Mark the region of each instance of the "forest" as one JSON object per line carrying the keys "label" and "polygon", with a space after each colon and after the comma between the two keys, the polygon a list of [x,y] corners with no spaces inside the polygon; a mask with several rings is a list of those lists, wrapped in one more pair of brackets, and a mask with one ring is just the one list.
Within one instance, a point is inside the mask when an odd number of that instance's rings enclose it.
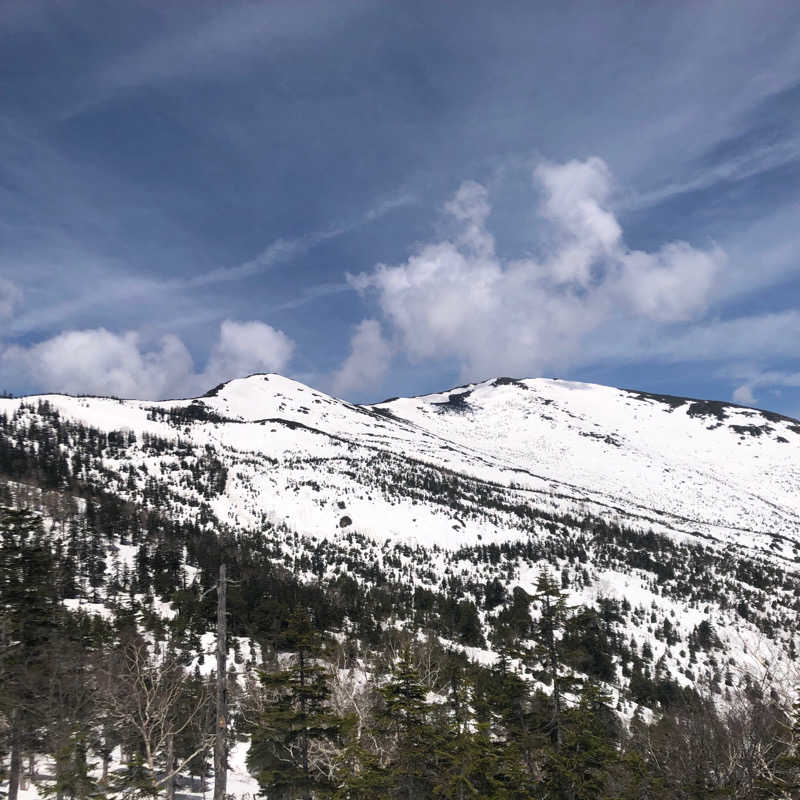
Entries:
{"label": "forest", "polygon": [[[63,420],[44,402],[33,419],[0,417],[0,790],[9,800],[206,797],[215,781],[214,748],[219,728],[215,695],[222,684],[229,709],[222,756],[241,752],[263,798],[455,798],[585,800],[800,798],[800,707],[794,704],[798,673],[767,668],[756,674],[731,656],[713,621],[722,611],[757,633],[770,648],[792,650],[800,584],[794,573],[764,559],[728,555],[598,518],[568,518],[521,506],[513,510],[532,526],[526,540],[465,546],[451,553],[441,574],[428,561],[441,553],[400,542],[380,547],[353,530],[332,541],[302,537],[288,526],[266,523],[254,531],[219,525],[207,502],[224,490],[227,470],[213,448],[198,458],[188,445],[144,435],[141,445],[155,457],[180,459],[182,477],[204,498],[190,513],[173,503],[171,468],[124,495],[108,461],[124,460],[132,432],[104,432]],[[594,591],[591,603],[569,600],[592,585],[601,569],[645,576],[653,595],[692,610],[691,624],[657,605]],[[412,503],[420,482],[444,501],[468,490],[494,510],[499,498],[475,485],[453,489],[462,478],[427,468],[381,489]],[[227,673],[219,683],[213,656],[216,644],[218,574],[226,566]],[[523,569],[537,577],[527,591],[517,581]]]}
{"label": "forest", "polygon": [[[499,587],[487,587],[485,602],[499,609],[490,636],[496,657],[492,664],[469,658],[469,645],[481,635],[444,595],[406,598],[398,586],[364,592],[355,580],[320,581],[308,586],[270,560],[248,537],[221,539],[150,516],[147,520],[109,498],[97,497],[67,524],[66,535],[54,542],[38,514],[10,507],[8,487],[0,518],[0,687],[0,754],[7,798],[17,800],[32,779],[41,795],[59,798],[175,797],[188,786],[211,781],[214,731],[214,670],[200,669],[201,638],[213,628],[213,576],[222,559],[230,566],[230,628],[235,633],[227,683],[231,714],[228,746],[248,741],[247,764],[266,798],[565,798],[794,798],[800,796],[800,707],[791,708],[789,694],[739,675],[724,695],[683,688],[659,677],[644,651],[636,654],[629,691],[637,699],[636,713],[628,720],[618,713],[611,661],[631,644],[615,641],[614,622],[619,610],[610,602],[598,609],[568,607],[560,582],[544,567],[534,595],[518,591],[498,603]],[[134,570],[105,575],[99,566],[110,541],[96,532],[113,528],[117,542],[148,538],[150,559],[138,559]],[[198,578],[189,585],[170,588],[169,572],[185,559]],[[453,614],[451,640],[435,632],[438,613]],[[168,619],[156,612],[155,596],[169,598],[177,612]],[[69,599],[101,600],[103,614],[75,607]],[[714,631],[703,627],[692,646],[714,648]]]}

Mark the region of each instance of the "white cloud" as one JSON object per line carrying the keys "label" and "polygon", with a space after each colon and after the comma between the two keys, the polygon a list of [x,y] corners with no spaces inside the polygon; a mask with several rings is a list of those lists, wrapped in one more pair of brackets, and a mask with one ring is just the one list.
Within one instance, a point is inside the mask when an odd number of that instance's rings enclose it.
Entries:
{"label": "white cloud", "polygon": [[114,333],[103,328],[64,332],[50,339],[27,347],[10,346],[0,355],[0,374],[15,383],[24,378],[39,390],[71,393],[100,394],[151,399],[198,394],[223,380],[259,371],[275,371],[283,369],[291,357],[294,343],[283,333],[261,322],[240,322],[226,321],[221,324],[219,338],[212,350],[206,369],[196,373],[191,355],[182,341],[172,334],[163,336],[155,347],[146,347],[136,332]]}
{"label": "white cloud", "polygon": [[383,314],[409,359],[448,358],[457,360],[466,376],[474,377],[502,372],[534,374],[548,367],[560,368],[583,361],[585,351],[596,346],[593,337],[611,327],[615,346],[621,331],[639,329],[644,322],[652,329],[667,323],[691,320],[704,312],[725,256],[719,249],[700,250],[684,242],[672,242],[651,253],[626,248],[619,223],[607,206],[613,187],[610,172],[602,160],[592,157],[586,161],[538,165],[533,176],[544,197],[539,211],[543,221],[547,258],[510,261],[499,258],[486,223],[491,211],[485,187],[471,181],[463,184],[445,210],[461,228],[457,236],[420,246],[403,265],[378,265],[372,272],[347,277],[359,292],[375,292]]}
{"label": "white cloud", "polygon": [[0,362],[4,373],[25,375],[43,390],[73,393],[95,393],[129,397],[160,397],[192,373],[192,360],[188,350],[178,338],[172,335],[164,336],[156,349],[143,352],[139,336],[133,332],[117,334],[101,328],[92,330],[68,331],[29,347],[11,346],[3,353]]}
{"label": "white cloud", "polygon": [[0,278],[0,319],[5,319],[10,318],[16,305],[20,300],[22,296],[21,290],[14,284],[10,281]]}
{"label": "white cloud", "polygon": [[488,193],[485,187],[474,181],[464,181],[453,198],[445,206],[445,211],[455,219],[464,225],[457,242],[477,256],[490,257],[494,251],[494,238],[484,229],[491,210],[488,200]]}
{"label": "white cloud", "polygon": [[747,384],[743,384],[735,389],[732,395],[734,402],[746,405],[752,405],[757,402],[753,393],[753,387]]}
{"label": "white cloud", "polygon": [[635,251],[626,252],[621,256],[617,275],[609,281],[620,297],[627,302],[633,312],[658,322],[675,322],[687,320],[705,308],[719,270],[725,260],[725,254],[718,248],[707,251],[699,250],[684,242],[674,242],[665,245],[654,253]]}
{"label": "white cloud", "polygon": [[350,353],[334,376],[333,383],[334,391],[338,394],[344,394],[352,390],[362,390],[377,387],[391,364],[392,349],[390,343],[384,339],[380,323],[371,319],[365,319],[358,326],[351,340],[351,348]]}
{"label": "white cloud", "polygon": [[260,321],[239,322],[227,320],[221,324],[219,339],[212,350],[208,365],[203,375],[203,380],[220,382],[235,376],[241,376],[256,372],[276,372],[282,370],[290,360],[294,347],[293,341],[284,333]]}
{"label": "white cloud", "polygon": [[607,166],[601,159],[594,157],[583,162],[573,161],[562,164],[542,163],[534,171],[534,178],[544,188],[546,197],[540,213],[553,224],[557,237],[555,251],[548,266],[555,279],[560,282],[574,281],[584,286],[590,285],[591,268],[603,258],[611,256],[619,245],[622,231],[613,214],[604,207],[608,200],[612,189],[611,175]]}
{"label": "white cloud", "polygon": [[759,401],[755,393],[763,389],[778,390],[782,387],[800,388],[800,372],[794,372],[782,370],[762,370],[750,365],[736,365],[718,373],[723,377],[732,378],[743,382],[734,389],[732,397],[735,402],[747,405],[756,405]]}

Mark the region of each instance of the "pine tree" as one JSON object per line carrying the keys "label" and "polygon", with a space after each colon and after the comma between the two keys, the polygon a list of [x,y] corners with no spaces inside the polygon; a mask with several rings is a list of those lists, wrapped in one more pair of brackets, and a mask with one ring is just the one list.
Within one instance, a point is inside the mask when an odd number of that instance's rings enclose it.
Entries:
{"label": "pine tree", "polygon": [[507,659],[501,654],[496,664],[486,673],[482,675],[480,684],[476,685],[475,704],[477,722],[487,726],[499,756],[500,783],[510,792],[509,798],[526,798],[532,796],[538,779],[537,751],[548,738],[543,732],[550,719],[549,709],[544,708],[532,698],[529,685],[519,674],[511,670]]}
{"label": "pine tree", "polygon": [[610,797],[608,793],[611,772],[618,760],[614,733],[613,714],[608,706],[609,698],[595,683],[587,682],[583,688],[579,705],[567,711],[564,715],[561,744],[558,749],[549,751],[543,760],[545,774],[544,783],[552,800],[603,800]]}
{"label": "pine tree", "polygon": [[97,800],[103,795],[98,782],[91,776],[93,765],[89,763],[87,737],[79,734],[71,738],[54,753],[55,767],[55,780],[50,784],[40,787],[41,794],[63,800]]}
{"label": "pine tree", "polygon": [[303,799],[333,795],[335,788],[331,775],[314,764],[314,745],[339,744],[349,721],[332,712],[329,702],[330,691],[327,669],[319,663],[322,650],[321,638],[312,625],[308,612],[302,611],[292,616],[283,641],[293,654],[287,668],[261,673],[261,684],[267,696],[267,704],[252,729],[248,765],[255,773],[265,795],[270,798]]}
{"label": "pine tree", "polygon": [[498,750],[490,732],[490,725],[486,718],[485,702],[476,691],[475,683],[457,666],[451,673],[448,703],[448,725],[439,752],[441,764],[435,781],[434,796],[452,800],[467,800],[471,798],[482,798],[486,800],[504,800],[510,796],[506,791],[504,777]]}
{"label": "pine tree", "polygon": [[559,584],[546,568],[538,577],[534,598],[539,603],[540,616],[533,626],[532,634],[535,644],[533,655],[543,665],[552,688],[552,717],[549,727],[549,731],[556,750],[561,746],[562,736],[563,693],[566,682],[562,672],[563,656],[561,642],[568,620],[567,595],[561,591]]}
{"label": "pine tree", "polygon": [[23,748],[31,748],[36,742],[42,721],[40,717],[40,699],[44,692],[45,670],[50,640],[54,635],[61,612],[55,590],[55,571],[52,554],[45,541],[39,520],[29,512],[2,508],[0,512],[0,682],[3,690],[0,694],[0,709],[8,720],[9,778],[8,800],[16,800],[21,773]]}
{"label": "pine tree", "polygon": [[381,762],[379,755],[371,751],[360,742],[353,740],[344,748],[338,760],[335,780],[337,788],[333,795],[334,800],[383,800],[391,794],[391,774]]}
{"label": "pine tree", "polygon": [[391,780],[391,791],[389,796],[412,800],[421,800],[430,796],[436,769],[437,731],[430,719],[432,708],[427,702],[427,692],[411,659],[410,651],[406,649],[399,659],[387,684],[379,689],[383,700],[383,707],[377,714],[376,725],[387,737],[391,744],[388,770]]}

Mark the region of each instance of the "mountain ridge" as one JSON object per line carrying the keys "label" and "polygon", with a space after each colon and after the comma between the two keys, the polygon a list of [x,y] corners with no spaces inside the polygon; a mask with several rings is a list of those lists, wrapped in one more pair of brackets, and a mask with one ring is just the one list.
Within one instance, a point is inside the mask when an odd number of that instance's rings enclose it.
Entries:
{"label": "mountain ridge", "polygon": [[[497,623],[485,597],[499,584],[509,599],[516,588],[531,595],[544,568],[560,576],[574,604],[591,607],[605,597],[631,609],[618,631],[619,641],[646,641],[665,676],[689,687],[708,680],[719,686],[726,672],[711,658],[699,665],[658,633],[669,623],[686,637],[703,619],[716,630],[726,656],[755,670],[788,668],[799,644],[795,622],[800,609],[800,448],[794,421],[743,407],[558,380],[496,378],[429,395],[355,406],[272,372],[227,381],[205,397],[154,401],[48,395],[0,400],[0,475],[8,481],[31,481],[88,496],[96,492],[226,540],[258,541],[272,561],[302,582],[335,581],[347,574],[368,592],[388,582],[406,592],[452,592],[465,603],[488,639]],[[107,551],[133,571],[141,554],[110,537]],[[620,650],[617,683],[625,687],[625,654]],[[443,623],[442,636],[460,636]],[[197,572],[187,563],[185,581]]]}
{"label": "mountain ridge", "polygon": [[[494,378],[437,393],[358,405],[346,402],[274,373],[259,373],[225,382],[199,398],[152,401],[48,394],[0,400],[0,411],[39,402],[52,403],[65,417],[109,430],[116,428],[163,436],[173,435],[181,427],[197,439],[196,444],[226,450],[233,466],[249,452],[286,462],[289,456],[302,462],[335,455],[307,438],[322,435],[335,450],[358,449],[365,456],[379,454],[401,465],[412,461],[464,475],[511,492],[523,492],[609,510],[636,523],[640,519],[684,534],[694,524],[694,533],[725,539],[725,531],[751,533],[777,541],[798,529],[800,509],[792,488],[800,474],[800,459],[796,455],[800,426],[791,418],[742,406],[561,380]],[[248,525],[233,512],[227,521]],[[724,498],[725,508],[711,495],[715,492]],[[235,497],[233,482],[227,492]]]}
{"label": "mountain ridge", "polygon": [[[575,384],[613,389],[660,402],[677,407],[686,403],[696,403],[715,408],[730,408],[740,410],[757,412],[770,421],[784,421],[800,425],[800,419],[778,412],[756,406],[748,406],[730,401],[686,395],[677,395],[630,387],[612,385],[586,381],[574,381],[569,379],[554,377],[546,378],[496,376],[454,386],[440,391],[403,396],[392,396],[376,402],[351,403],[334,395],[328,395],[356,407],[371,408],[382,406],[400,399],[414,399],[427,397],[439,394],[447,394],[489,383],[497,385],[518,384],[535,380]],[[167,403],[200,400],[217,396],[229,384],[254,378],[263,378],[275,377],[293,381],[313,391],[323,392],[276,372],[256,372],[222,381],[198,396],[170,397],[151,400],[134,397],[85,393],[71,393],[54,391],[34,392],[17,395],[2,396],[0,399],[28,399],[50,397],[63,397],[105,399],[139,402]]]}

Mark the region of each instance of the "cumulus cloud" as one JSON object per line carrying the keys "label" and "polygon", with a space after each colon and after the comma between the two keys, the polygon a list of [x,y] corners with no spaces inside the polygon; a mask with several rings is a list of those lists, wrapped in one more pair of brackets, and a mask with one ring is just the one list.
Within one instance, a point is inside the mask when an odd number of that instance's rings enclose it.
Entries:
{"label": "cumulus cloud", "polygon": [[334,391],[338,394],[344,394],[352,390],[373,388],[379,385],[390,364],[392,352],[391,344],[384,338],[380,323],[372,319],[365,319],[357,327],[351,339],[350,353],[334,376],[333,383]]}
{"label": "cumulus cloud", "polygon": [[2,354],[3,372],[24,374],[36,385],[48,391],[60,391],[72,393],[100,393],[128,397],[145,395],[151,397],[160,395],[174,385],[177,376],[183,378],[192,372],[192,358],[183,343],[175,336],[164,336],[156,348],[146,352],[142,350],[140,338],[135,332],[116,334],[102,328],[92,330],[68,331],[29,347],[12,346]]}
{"label": "cumulus cloud", "polygon": [[203,374],[203,379],[222,381],[232,377],[245,375],[256,372],[276,372],[282,370],[290,360],[294,347],[294,342],[284,333],[260,321],[238,322],[227,320],[221,324],[219,338],[212,350],[207,368]]}
{"label": "cumulus cloud", "polygon": [[555,247],[547,268],[557,282],[573,282],[586,287],[592,280],[591,268],[603,258],[611,256],[618,247],[623,232],[613,214],[604,207],[610,197],[612,186],[611,174],[606,163],[595,157],[584,162],[571,161],[564,164],[542,163],[534,171],[534,179],[543,189],[546,196],[539,213],[553,225],[555,236]]}
{"label": "cumulus cloud", "polygon": [[6,319],[11,317],[15,306],[20,300],[22,296],[21,290],[14,284],[6,279],[0,278],[0,319]]}
{"label": "cumulus cloud", "polygon": [[0,355],[0,375],[25,379],[38,390],[72,393],[100,394],[151,399],[197,394],[226,379],[260,371],[275,371],[283,369],[291,358],[293,343],[285,334],[261,322],[236,322],[228,320],[221,324],[219,337],[213,348],[205,369],[198,373],[187,348],[177,336],[166,335],[154,346],[146,346],[137,332],[114,333],[103,328],[64,332],[52,338],[26,347],[10,346]]}
{"label": "cumulus cloud", "polygon": [[395,266],[379,265],[371,272],[347,277],[353,287],[363,293],[374,293],[390,327],[409,359],[455,358],[469,377],[506,372],[534,374],[547,367],[563,368],[580,360],[592,334],[611,325],[660,325],[692,320],[704,312],[725,257],[718,248],[698,249],[683,241],[671,242],[652,252],[633,250],[625,245],[621,226],[608,206],[613,187],[610,171],[600,158],[562,164],[542,163],[533,171],[533,178],[542,195],[540,210],[547,256],[537,259],[503,260],[497,255],[493,237],[486,227],[491,211],[486,188],[474,182],[465,182],[444,209],[459,227],[456,236],[420,246],[405,263]]}

